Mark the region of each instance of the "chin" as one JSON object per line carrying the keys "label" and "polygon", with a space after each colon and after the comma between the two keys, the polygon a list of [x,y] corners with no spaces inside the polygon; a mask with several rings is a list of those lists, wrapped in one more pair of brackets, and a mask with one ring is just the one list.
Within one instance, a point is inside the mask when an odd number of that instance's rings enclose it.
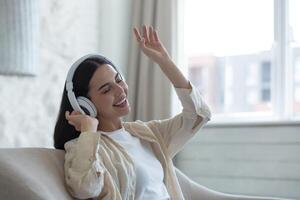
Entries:
{"label": "chin", "polygon": [[124,116],[125,116],[129,114],[131,110],[130,107],[121,115]]}

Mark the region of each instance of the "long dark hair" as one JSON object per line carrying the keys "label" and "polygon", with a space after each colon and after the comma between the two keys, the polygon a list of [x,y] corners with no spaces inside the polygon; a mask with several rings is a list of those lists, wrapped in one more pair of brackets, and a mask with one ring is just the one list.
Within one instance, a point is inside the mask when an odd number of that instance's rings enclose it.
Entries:
{"label": "long dark hair", "polygon": [[[89,90],[89,84],[90,80],[95,72],[97,68],[104,64],[109,64],[118,72],[114,64],[109,61],[110,60],[103,59],[96,57],[91,57],[93,58],[88,58],[81,63],[76,70],[72,79],[73,83],[73,90],[76,97],[81,96],[85,96],[83,97],[89,98],[87,94]],[[64,86],[61,103],[54,131],[54,146],[56,149],[60,149],[64,150],[64,144],[70,140],[79,137],[80,132],[76,130],[74,126],[69,124],[65,117],[65,112],[68,111],[72,112],[73,109],[68,99],[67,95],[66,86]]]}

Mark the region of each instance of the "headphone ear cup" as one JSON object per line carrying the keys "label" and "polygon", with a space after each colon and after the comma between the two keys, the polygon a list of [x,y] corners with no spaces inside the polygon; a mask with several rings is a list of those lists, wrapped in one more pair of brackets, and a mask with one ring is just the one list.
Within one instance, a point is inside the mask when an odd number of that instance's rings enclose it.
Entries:
{"label": "headphone ear cup", "polygon": [[82,96],[78,96],[77,99],[77,101],[79,105],[84,111],[84,112],[92,117],[96,117],[97,115],[97,110],[94,104],[87,98]]}

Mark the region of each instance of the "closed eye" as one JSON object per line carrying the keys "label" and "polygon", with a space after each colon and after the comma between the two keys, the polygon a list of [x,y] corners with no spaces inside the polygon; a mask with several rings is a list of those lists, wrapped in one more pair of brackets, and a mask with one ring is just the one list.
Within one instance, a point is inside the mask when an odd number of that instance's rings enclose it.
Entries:
{"label": "closed eye", "polygon": [[[119,83],[123,81],[123,78],[122,77],[118,72],[115,77],[116,82]],[[110,91],[111,89],[111,85],[107,83],[107,84],[104,85],[107,87],[103,92],[104,93],[106,93]]]}
{"label": "closed eye", "polygon": [[106,93],[110,91],[110,86],[108,89],[104,90],[103,94],[104,93]]}

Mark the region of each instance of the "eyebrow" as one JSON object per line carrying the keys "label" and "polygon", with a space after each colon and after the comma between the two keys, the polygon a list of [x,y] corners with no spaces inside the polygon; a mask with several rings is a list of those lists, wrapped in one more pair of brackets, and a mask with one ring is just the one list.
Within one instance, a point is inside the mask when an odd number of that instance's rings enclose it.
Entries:
{"label": "eyebrow", "polygon": [[[105,87],[106,86],[110,84],[108,83],[103,84],[100,88],[99,86],[98,91]],[[116,78],[119,74],[120,73],[116,73],[115,78],[116,80]]]}

